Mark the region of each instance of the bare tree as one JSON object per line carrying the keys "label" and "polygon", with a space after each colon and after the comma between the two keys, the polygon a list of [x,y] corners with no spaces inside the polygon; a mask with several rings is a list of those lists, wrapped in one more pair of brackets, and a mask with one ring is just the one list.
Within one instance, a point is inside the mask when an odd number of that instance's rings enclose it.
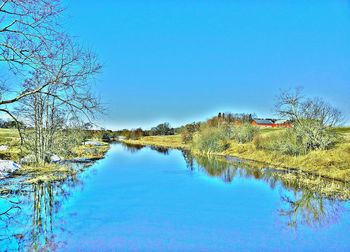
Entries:
{"label": "bare tree", "polygon": [[0,43],[0,60],[9,64],[13,69],[22,70],[24,65],[30,68],[36,67],[38,64],[40,65],[43,58],[48,56],[41,53],[44,48],[49,48],[51,44],[59,34],[58,29],[58,22],[57,22],[59,15],[62,11],[60,0],[2,0],[0,3],[0,32],[1,36]]}
{"label": "bare tree", "polygon": [[99,100],[95,97],[91,91],[91,83],[95,74],[98,73],[101,67],[92,53],[84,50],[73,43],[67,36],[63,41],[59,41],[56,46],[52,51],[52,56],[43,63],[43,67],[31,73],[31,77],[27,79],[23,87],[26,90],[41,88],[40,90],[20,100],[20,106],[17,110],[17,115],[21,120],[34,129],[34,135],[26,138],[27,145],[28,143],[35,154],[37,162],[41,163],[45,161],[48,153],[52,153],[53,147],[58,145],[57,139],[59,134],[73,121],[76,128],[76,122],[84,119],[89,121],[94,117],[94,112],[99,111]]}
{"label": "bare tree", "polygon": [[[72,118],[84,118],[89,121],[99,107],[99,102],[91,90],[91,83],[95,74],[102,68],[98,63],[94,54],[82,48],[73,42],[60,28],[59,19],[62,9],[60,0],[0,0],[0,61],[8,68],[11,84],[3,80],[0,84],[0,112],[5,113],[17,122],[22,144],[24,137],[18,119],[24,120],[29,125],[34,128],[36,142],[34,150],[39,160],[43,161],[45,152],[52,146],[54,134],[57,130],[67,126]],[[17,113],[13,112],[13,104],[19,103],[21,107],[17,109]]]}
{"label": "bare tree", "polygon": [[27,96],[34,94],[44,88],[47,83],[42,83],[42,86],[36,86],[35,88],[23,89],[23,81],[28,77],[28,73],[42,68],[47,59],[51,58],[53,45],[64,35],[60,32],[58,19],[62,10],[60,0],[54,0],[50,1],[44,0],[2,0],[0,3],[0,62],[6,63],[2,66],[8,67],[9,73],[17,84],[13,83],[9,84],[5,82],[3,77],[0,86],[0,111],[7,114],[15,120],[17,120],[6,105],[14,103]]}
{"label": "bare tree", "polygon": [[0,112],[5,113],[18,123],[16,118],[8,106],[20,100],[41,90],[46,83],[41,86],[29,89],[22,89],[23,79],[26,78],[29,71],[34,71],[41,68],[45,59],[51,57],[51,54],[47,53],[52,46],[62,34],[59,31],[58,18],[63,9],[62,8],[59,0],[54,0],[50,1],[44,0],[0,0],[0,62],[4,63],[4,67],[8,67],[9,73],[16,77],[17,84],[8,84],[2,75],[0,86]]}
{"label": "bare tree", "polygon": [[303,120],[311,120],[316,121],[325,126],[332,127],[338,125],[343,120],[341,112],[326,102],[319,98],[307,98],[303,97],[301,88],[290,91],[285,91],[280,94],[277,99],[276,110],[277,114],[282,117],[290,120],[301,125]]}
{"label": "bare tree", "polygon": [[307,98],[303,97],[300,88],[293,91],[283,92],[279,95],[276,107],[276,112],[280,117],[288,119],[293,123],[293,127],[291,130],[298,144],[303,146],[304,152],[316,149],[326,149],[332,146],[337,141],[336,133],[331,129],[342,122],[342,115],[340,111],[321,99],[319,98]]}

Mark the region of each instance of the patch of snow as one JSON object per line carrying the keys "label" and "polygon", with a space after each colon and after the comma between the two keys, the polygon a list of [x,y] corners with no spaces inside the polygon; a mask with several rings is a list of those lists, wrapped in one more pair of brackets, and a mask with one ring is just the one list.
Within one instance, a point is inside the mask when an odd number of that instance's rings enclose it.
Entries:
{"label": "patch of snow", "polygon": [[0,145],[0,151],[7,151],[8,150],[8,146],[6,145]]}
{"label": "patch of snow", "polygon": [[61,159],[57,154],[56,156],[55,154],[50,157],[50,162],[53,163],[57,163],[61,161]]}
{"label": "patch of snow", "polygon": [[87,141],[83,144],[85,145],[100,146],[104,145],[98,142],[92,141],[91,141]]}
{"label": "patch of snow", "polygon": [[76,163],[89,163],[94,162],[90,159],[86,158],[73,158],[71,161],[71,162]]}
{"label": "patch of snow", "polygon": [[36,161],[35,155],[28,155],[24,157],[20,160],[21,165],[22,164],[26,164],[35,163]]}
{"label": "patch of snow", "polygon": [[7,176],[21,168],[21,166],[15,162],[14,161],[6,160],[0,160],[0,178],[2,178],[7,177]]}

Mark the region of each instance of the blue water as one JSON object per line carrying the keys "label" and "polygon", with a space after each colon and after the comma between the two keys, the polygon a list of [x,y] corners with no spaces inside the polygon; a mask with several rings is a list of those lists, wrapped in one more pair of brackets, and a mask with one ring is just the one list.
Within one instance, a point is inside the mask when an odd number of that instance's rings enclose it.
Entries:
{"label": "blue water", "polygon": [[[246,170],[220,161],[195,161],[186,163],[183,153],[178,150],[155,150],[148,147],[139,149],[131,149],[115,143],[104,159],[97,162],[74,179],[60,183],[31,187],[29,191],[15,194],[12,199],[20,202],[21,209],[14,209],[9,216],[0,218],[3,222],[0,233],[0,246],[3,251],[22,251],[43,249],[63,251],[350,251],[349,230],[350,226],[349,203],[319,196],[301,189],[286,188],[280,180],[272,180],[270,175],[250,176]],[[287,199],[294,201],[309,202],[295,210]],[[296,217],[294,223],[286,213],[292,209]],[[3,201],[0,206],[4,210],[10,203]]]}

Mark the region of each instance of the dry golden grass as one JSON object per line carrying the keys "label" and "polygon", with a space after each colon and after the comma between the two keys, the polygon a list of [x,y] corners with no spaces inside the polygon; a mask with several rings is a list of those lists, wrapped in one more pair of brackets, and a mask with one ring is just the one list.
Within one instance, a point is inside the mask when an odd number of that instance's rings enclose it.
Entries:
{"label": "dry golden grass", "polygon": [[17,161],[20,157],[20,140],[18,132],[16,129],[0,129],[0,145],[5,145],[9,147],[6,151],[0,151],[0,159],[9,159]]}
{"label": "dry golden grass", "polygon": [[[221,154],[239,157],[240,158],[258,161],[277,168],[295,168],[303,171],[330,178],[346,181],[350,181],[350,127],[334,129],[342,136],[341,142],[336,145],[332,150],[320,150],[312,151],[305,155],[295,156],[284,155],[275,151],[259,150],[251,143],[245,144],[239,144],[232,142],[230,144],[230,148]],[[283,129],[264,129],[261,133],[261,137],[266,137],[283,132]]]}
{"label": "dry golden grass", "polygon": [[[340,128],[334,129],[343,136],[343,141],[330,150],[316,151],[312,151],[305,155],[295,156],[284,155],[275,151],[270,151],[257,149],[253,143],[239,144],[232,141],[230,143],[230,147],[222,153],[214,153],[214,155],[219,155],[232,156],[248,160],[257,161],[260,167],[265,167],[267,166],[282,169],[294,168],[305,172],[333,179],[345,181],[350,181],[350,128]],[[190,145],[183,144],[180,135],[176,135],[172,136],[160,136],[144,137],[138,140],[123,140],[127,143],[145,145],[150,145],[173,148],[182,148],[189,149]],[[278,134],[286,129],[268,129],[261,129],[261,136],[265,137],[274,134]]]}
{"label": "dry golden grass", "polygon": [[89,159],[102,159],[105,155],[105,154],[109,149],[109,144],[101,142],[102,146],[84,145],[78,146],[73,149],[73,155],[72,157],[84,158]]}
{"label": "dry golden grass", "polygon": [[284,155],[273,151],[257,150],[253,144],[238,144],[231,141],[229,149],[222,153],[217,154],[223,155],[234,156],[245,159],[257,161],[276,168],[295,168],[303,171],[334,179],[350,181],[350,143],[344,143],[337,145],[333,150],[319,151],[312,151],[306,155],[294,156]]}
{"label": "dry golden grass", "polygon": [[[25,181],[25,183],[35,183],[62,180],[77,173],[77,172],[65,165],[53,164],[46,164],[44,165],[24,165],[13,175],[18,176],[25,176],[29,177]],[[21,152],[20,149],[20,141],[18,133],[16,129],[0,129],[0,145],[6,145],[10,148],[5,151],[0,151],[0,159],[19,161]],[[98,159],[103,158],[105,154],[109,149],[109,144],[105,143],[101,146],[82,145],[74,148],[72,157],[64,157],[67,158],[71,158],[75,157],[91,159]]]}
{"label": "dry golden grass", "polygon": [[152,136],[142,137],[141,139],[137,140],[123,140],[123,142],[130,144],[149,145],[161,147],[176,148],[189,148],[189,145],[183,143],[181,137],[181,135],[172,135],[168,136]]}
{"label": "dry golden grass", "polygon": [[17,171],[14,175],[19,176],[26,176],[27,178],[24,182],[28,184],[33,184],[45,182],[50,182],[63,180],[70,176],[74,176],[76,173],[76,171],[72,169],[67,166],[55,164],[44,164],[46,165],[30,166],[22,166],[22,168]]}

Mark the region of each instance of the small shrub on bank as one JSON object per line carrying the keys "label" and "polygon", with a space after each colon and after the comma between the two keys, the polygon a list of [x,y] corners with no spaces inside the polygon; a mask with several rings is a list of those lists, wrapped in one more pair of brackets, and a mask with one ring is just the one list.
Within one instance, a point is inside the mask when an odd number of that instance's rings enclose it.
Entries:
{"label": "small shrub on bank", "polygon": [[194,149],[199,151],[202,152],[208,153],[221,152],[227,149],[229,146],[228,142],[229,138],[228,132],[226,128],[224,127],[210,127],[206,126],[206,127],[201,128],[201,130],[194,135],[192,143]]}
{"label": "small shrub on bank", "polygon": [[267,136],[258,136],[254,138],[253,143],[257,149],[280,152],[282,154],[290,155],[295,156],[300,155],[304,153],[304,151],[301,145],[297,143],[296,138],[295,138],[290,130],[287,131],[279,132],[275,134],[271,134]]}
{"label": "small shrub on bank", "polygon": [[233,140],[238,143],[244,143],[251,142],[254,138],[259,132],[258,128],[253,126],[249,123],[245,123],[240,125],[233,126],[227,123],[220,124],[222,125],[214,127],[207,125],[203,125],[198,132],[196,132],[193,136],[192,142],[193,148],[201,152],[211,153],[216,152],[222,152],[229,148],[229,140]]}
{"label": "small shrub on bank", "polygon": [[249,123],[243,123],[245,124],[235,126],[232,128],[231,129],[231,139],[232,139],[239,143],[246,143],[251,142],[254,138],[259,133],[259,129],[257,127],[253,126]]}
{"label": "small shrub on bank", "polygon": [[329,127],[322,125],[319,121],[309,120],[308,121],[304,120],[303,124],[296,124],[294,128],[290,130],[298,145],[299,145],[303,148],[305,153],[311,150],[326,150],[331,148],[339,141],[340,137],[336,132]]}
{"label": "small shrub on bank", "polygon": [[327,150],[333,147],[338,141],[338,137],[336,132],[332,128],[342,122],[343,118],[341,111],[319,98],[305,98],[301,93],[301,89],[297,89],[293,92],[282,92],[278,98],[276,105],[276,111],[282,118],[286,118],[293,123],[293,128],[289,130],[292,137],[292,139],[298,147],[302,148],[304,153],[314,150]]}
{"label": "small shrub on bank", "polygon": [[181,136],[183,144],[184,143],[189,143],[193,140],[193,136],[200,128],[200,124],[195,122],[190,124],[185,125],[181,131]]}

